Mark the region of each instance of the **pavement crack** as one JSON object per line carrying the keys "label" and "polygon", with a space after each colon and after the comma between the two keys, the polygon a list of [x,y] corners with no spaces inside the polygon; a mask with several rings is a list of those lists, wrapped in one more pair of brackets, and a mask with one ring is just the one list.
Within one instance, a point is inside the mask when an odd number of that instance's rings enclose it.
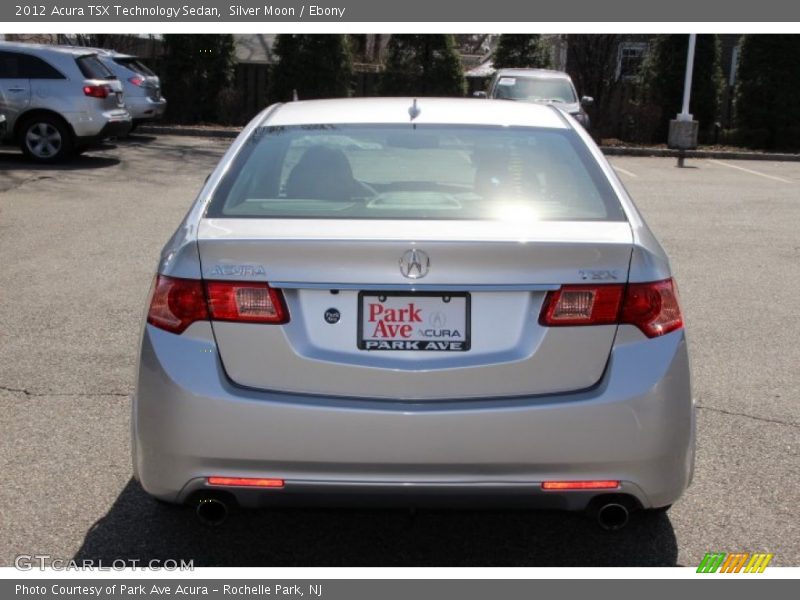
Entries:
{"label": "pavement crack", "polygon": [[0,385],[0,391],[6,391],[12,393],[22,394],[28,397],[76,397],[99,396],[125,397],[129,397],[131,393],[115,392],[78,392],[36,392],[23,388],[16,388]]}
{"label": "pavement crack", "polygon": [[15,190],[27,184],[42,180],[50,179],[54,179],[55,177],[51,175],[35,175],[26,178],[18,179],[13,179],[10,186],[6,187],[0,188],[0,193],[3,193]]}
{"label": "pavement crack", "polygon": [[759,421],[783,425],[796,428],[800,428],[800,423],[789,421],[784,421],[777,419],[757,416],[749,414],[732,411],[698,404],[696,407],[697,409],[710,411],[732,416],[738,416]]}

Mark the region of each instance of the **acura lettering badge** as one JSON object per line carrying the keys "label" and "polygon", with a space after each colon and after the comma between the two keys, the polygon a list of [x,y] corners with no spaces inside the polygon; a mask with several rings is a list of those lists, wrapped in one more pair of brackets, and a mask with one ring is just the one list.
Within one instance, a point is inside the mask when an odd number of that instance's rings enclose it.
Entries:
{"label": "acura lettering badge", "polygon": [[427,254],[421,250],[413,249],[405,252],[400,259],[399,263],[401,274],[407,278],[412,279],[420,279],[427,275],[430,265],[430,260]]}

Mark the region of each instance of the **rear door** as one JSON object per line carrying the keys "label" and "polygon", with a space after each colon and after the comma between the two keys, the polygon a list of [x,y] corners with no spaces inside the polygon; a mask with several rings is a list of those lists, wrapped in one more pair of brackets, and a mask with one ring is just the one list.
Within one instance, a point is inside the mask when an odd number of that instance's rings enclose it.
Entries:
{"label": "rear door", "polygon": [[30,103],[31,92],[30,81],[24,72],[24,54],[0,50],[0,112],[6,116],[9,136],[13,130],[17,117],[27,109]]}

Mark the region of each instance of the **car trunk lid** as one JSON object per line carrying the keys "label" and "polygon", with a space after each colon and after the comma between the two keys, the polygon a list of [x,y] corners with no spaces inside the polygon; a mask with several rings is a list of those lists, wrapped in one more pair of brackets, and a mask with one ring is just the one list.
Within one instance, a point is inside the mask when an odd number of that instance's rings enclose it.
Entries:
{"label": "car trunk lid", "polygon": [[[212,323],[223,363],[233,382],[252,388],[341,396],[431,400],[436,399],[557,393],[591,387],[602,377],[614,339],[616,324],[585,327],[543,327],[537,320],[547,292],[561,286],[597,280],[625,283],[632,246],[630,226],[624,222],[544,222],[523,227],[501,222],[234,219],[201,220],[198,242],[205,280],[266,281],[283,292],[291,320],[283,326],[219,321]],[[415,339],[435,342],[429,349],[407,344],[400,349],[369,341],[402,341],[401,327]],[[426,273],[414,280],[405,275],[411,251]],[[449,328],[459,331],[460,338],[440,334]],[[454,338],[466,343],[452,348]]]}

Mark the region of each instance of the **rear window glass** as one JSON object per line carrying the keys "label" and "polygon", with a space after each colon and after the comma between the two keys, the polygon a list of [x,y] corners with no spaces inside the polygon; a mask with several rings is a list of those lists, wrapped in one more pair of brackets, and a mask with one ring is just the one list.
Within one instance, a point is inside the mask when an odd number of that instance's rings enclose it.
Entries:
{"label": "rear window glass", "polygon": [[153,76],[156,74],[151,70],[138,59],[136,58],[113,58],[114,62],[139,74],[145,76]]}
{"label": "rear window glass", "polygon": [[115,77],[111,71],[101,61],[96,55],[85,55],[76,59],[76,62],[83,76],[88,79],[112,79]]}
{"label": "rear window glass", "polygon": [[497,81],[494,88],[493,97],[500,99],[509,99],[534,102],[549,102],[572,103],[578,102],[573,87],[567,79],[545,78],[532,78],[508,76],[501,76]]}
{"label": "rear window glass", "polygon": [[383,219],[625,220],[613,190],[581,139],[573,131],[531,128],[416,125],[320,125],[288,127],[261,127],[254,132],[219,185],[206,213],[210,217]]}

